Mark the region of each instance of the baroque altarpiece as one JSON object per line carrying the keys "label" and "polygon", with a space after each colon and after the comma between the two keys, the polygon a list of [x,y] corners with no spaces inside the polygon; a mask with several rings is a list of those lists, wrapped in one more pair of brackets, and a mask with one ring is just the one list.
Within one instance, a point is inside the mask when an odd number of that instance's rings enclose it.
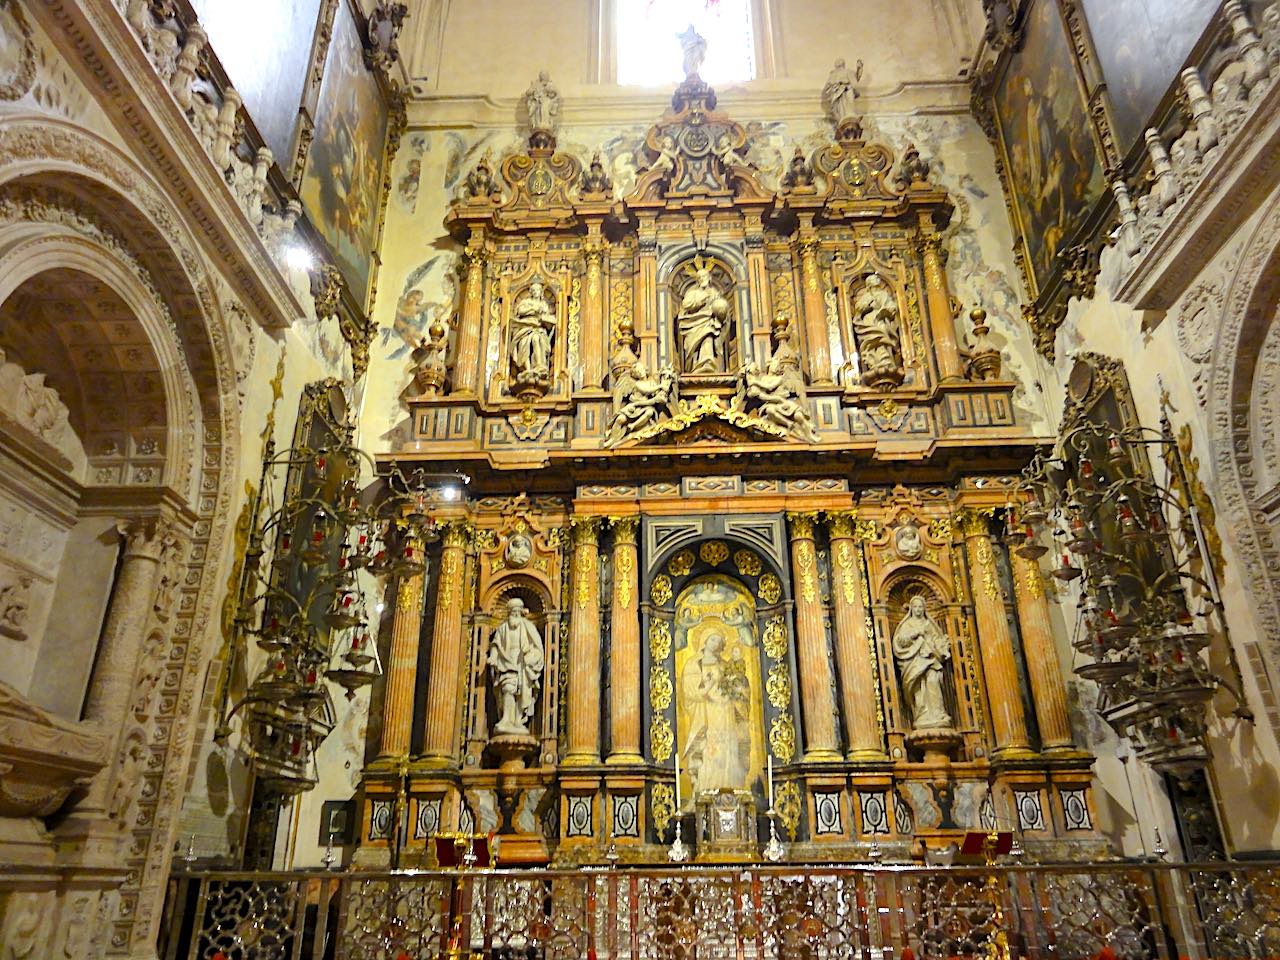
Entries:
{"label": "baroque altarpiece", "polygon": [[424,862],[434,834],[496,831],[502,862],[661,861],[678,818],[701,859],[755,857],[771,802],[792,858],[840,860],[948,844],[970,830],[1018,829],[1025,843],[1068,856],[1098,847],[1089,755],[1075,747],[1040,567],[1006,548],[1000,528],[1016,475],[1037,443],[1020,418],[980,310],[966,310],[949,294],[944,262],[952,204],[915,150],[866,142],[856,116],[835,116],[833,139],[806,155],[798,148],[779,190],[766,189],[744,155],[746,134],[693,72],[646,138],[648,165],[620,200],[601,166],[557,151],[553,126],[535,126],[523,152],[474,168],[450,208],[445,226],[465,251],[464,280],[451,324],[436,323],[416,352],[408,437],[385,459],[448,466],[472,477],[467,498],[453,505],[426,574],[403,581],[396,599],[378,752],[364,770],[361,855]]}

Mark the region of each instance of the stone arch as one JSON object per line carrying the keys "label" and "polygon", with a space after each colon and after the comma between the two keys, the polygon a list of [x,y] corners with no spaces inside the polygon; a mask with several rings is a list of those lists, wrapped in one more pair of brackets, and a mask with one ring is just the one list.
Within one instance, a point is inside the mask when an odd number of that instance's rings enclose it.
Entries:
{"label": "stone arch", "polygon": [[[174,495],[165,501],[179,515],[185,565],[178,582],[156,707],[146,723],[147,763],[136,763],[136,813],[131,813],[119,863],[128,878],[113,899],[98,912],[107,928],[103,934],[116,950],[154,942],[181,799],[185,792],[199,695],[218,589],[217,568],[229,530],[239,437],[235,368],[227,332],[234,303],[219,301],[223,282],[211,271],[183,213],[129,155],[102,138],[53,117],[13,116],[0,128],[0,228],[12,249],[25,246],[31,276],[45,251],[60,248],[64,266],[92,274],[123,298],[147,296],[137,311],[146,317],[155,355],[172,359],[174,403],[188,419],[173,426],[186,434],[185,453],[169,473]],[[110,769],[127,770],[129,755],[117,749]],[[26,280],[17,271],[12,286]]]}
{"label": "stone arch", "polygon": [[[1275,382],[1280,373],[1280,341],[1275,332],[1280,304],[1280,197],[1273,197],[1244,245],[1237,269],[1227,288],[1219,331],[1210,362],[1211,379],[1208,394],[1209,436],[1217,482],[1217,515],[1225,521],[1236,544],[1241,577],[1252,601],[1258,636],[1263,637],[1263,673],[1254,677],[1262,692],[1275,688],[1280,670],[1280,579],[1280,481],[1266,465],[1279,462],[1277,424],[1269,419],[1273,408],[1269,402],[1253,408],[1260,386]],[[1270,711],[1272,728],[1280,728],[1280,716]],[[1258,571],[1252,577],[1243,571]]]}

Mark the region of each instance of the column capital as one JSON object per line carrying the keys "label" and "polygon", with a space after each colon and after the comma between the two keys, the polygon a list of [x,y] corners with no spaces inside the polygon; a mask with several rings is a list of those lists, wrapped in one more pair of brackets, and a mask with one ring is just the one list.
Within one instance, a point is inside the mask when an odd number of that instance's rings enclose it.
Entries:
{"label": "column capital", "polygon": [[791,539],[814,539],[814,527],[819,515],[816,511],[791,511],[786,514],[791,526]]}
{"label": "column capital", "polygon": [[176,528],[172,521],[164,516],[150,516],[123,519],[117,522],[117,531],[125,539],[124,557],[138,557],[158,562],[168,553],[177,548],[178,540]]}
{"label": "column capital", "polygon": [[982,510],[966,507],[954,514],[952,519],[963,537],[967,539],[979,536],[986,536],[990,534],[989,518],[992,510],[986,509]]}
{"label": "column capital", "polygon": [[475,526],[468,520],[464,518],[455,518],[446,522],[442,539],[445,547],[465,549],[471,538]]}
{"label": "column capital", "polygon": [[575,548],[589,545],[593,545],[597,543],[603,517],[595,516],[575,516],[570,518],[572,540]]}
{"label": "column capital", "polygon": [[608,518],[610,526],[614,534],[615,545],[636,545],[639,516],[634,514],[622,516],[612,516]]}

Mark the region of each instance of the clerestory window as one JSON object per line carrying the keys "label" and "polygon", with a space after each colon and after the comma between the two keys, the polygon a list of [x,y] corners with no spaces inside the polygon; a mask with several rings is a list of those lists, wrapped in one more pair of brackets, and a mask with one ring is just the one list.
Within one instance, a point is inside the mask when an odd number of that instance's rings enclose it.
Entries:
{"label": "clerestory window", "polygon": [[758,76],[756,49],[751,0],[615,0],[615,26],[617,82],[622,85],[663,85],[684,80],[681,46],[677,36],[691,25],[707,42],[706,59],[699,73],[702,79],[713,85],[752,80]]}

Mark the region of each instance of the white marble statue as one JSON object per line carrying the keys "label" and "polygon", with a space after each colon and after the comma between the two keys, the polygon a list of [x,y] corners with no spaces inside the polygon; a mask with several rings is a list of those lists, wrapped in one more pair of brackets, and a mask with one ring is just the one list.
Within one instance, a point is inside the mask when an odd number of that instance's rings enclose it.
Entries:
{"label": "white marble statue", "polygon": [[862,61],[858,62],[856,72],[851,72],[846,66],[844,59],[837,59],[822,90],[822,102],[828,116],[837,127],[844,121],[856,116],[856,100],[859,95],[855,85],[862,73]]}
{"label": "white marble statue", "polygon": [[803,381],[798,369],[790,367],[780,355],[775,353],[762,372],[754,361],[748,361],[740,371],[738,389],[733,405],[740,409],[755,411],[760,417],[802,440],[816,443],[819,439],[805,402]]}
{"label": "white marble statue", "polygon": [[677,35],[681,44],[683,59],[683,69],[687,80],[698,77],[699,71],[705,59],[707,47],[707,40],[698,33],[691,23],[685,31]]}
{"label": "white marble statue", "polygon": [[871,385],[889,379],[901,381],[901,335],[897,302],[893,292],[879,275],[874,273],[869,275],[855,297],[852,306],[852,322],[857,343],[860,365],[864,382]]}
{"label": "white marble statue", "polygon": [[655,376],[651,377],[645,364],[637,361],[618,384],[614,411],[605,445],[612,445],[659,421],[665,411],[668,415],[672,406],[676,401],[675,372],[670,366],[665,367]]}
{"label": "white marble statue", "polygon": [[531,129],[556,133],[559,127],[561,103],[559,92],[549,77],[549,73],[545,70],[539,72],[538,76],[531,84],[525,93],[523,98]]}
{"label": "white marble statue", "polygon": [[534,712],[537,692],[544,666],[544,648],[542,638],[537,628],[527,617],[523,601],[513,597],[508,603],[506,619],[496,627],[491,635],[487,661],[500,716],[494,726],[494,734],[524,736],[529,734],[528,724]]}
{"label": "white marble statue", "polygon": [[712,266],[700,258],[684,269],[694,277],[694,282],[686,287],[676,319],[679,334],[684,373],[723,372],[723,338],[728,321],[729,303],[712,284]]}
{"label": "white marble statue", "polygon": [[544,285],[535,280],[527,293],[516,302],[512,315],[509,353],[515,387],[532,383],[546,383],[550,378],[552,341],[557,323],[556,318],[544,294]]}
{"label": "white marble statue", "polygon": [[694,798],[706,791],[745,788],[750,766],[750,689],[740,648],[732,659],[724,654],[728,638],[718,630],[705,634],[701,651],[684,666],[681,676],[681,705],[688,713],[688,731],[682,754],[682,764],[689,774]]}
{"label": "white marble statue", "polygon": [[915,730],[950,728],[953,721],[946,708],[943,692],[944,662],[950,659],[950,644],[945,634],[928,615],[924,597],[918,594],[910,598],[907,615],[894,631],[891,648],[899,667],[904,695]]}

